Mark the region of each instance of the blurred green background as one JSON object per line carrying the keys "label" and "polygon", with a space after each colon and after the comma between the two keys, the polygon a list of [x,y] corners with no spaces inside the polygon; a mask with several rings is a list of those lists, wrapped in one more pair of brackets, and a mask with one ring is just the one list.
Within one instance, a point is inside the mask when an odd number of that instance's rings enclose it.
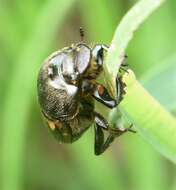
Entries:
{"label": "blurred green background", "polygon": [[[98,43],[110,44],[114,32],[121,19],[130,8],[137,1],[129,0],[33,0],[28,1],[16,0],[0,0],[0,98],[1,102],[0,111],[1,126],[0,131],[0,189],[5,190],[77,190],[81,189],[140,190],[175,190],[176,186],[175,165],[163,157],[157,152],[137,134],[127,134],[119,138],[113,144],[103,155],[98,157],[94,155],[93,149],[94,143],[94,132],[93,127],[78,141],[71,145],[60,145],[49,132],[42,118],[37,100],[36,87],[36,80],[38,71],[44,59],[52,52],[76,42],[80,41],[79,28],[81,25],[85,31],[85,41],[91,45]],[[176,16],[176,0],[169,0],[151,16],[147,20],[136,33],[127,51],[128,59],[128,63],[135,72],[138,78],[144,85],[168,110],[174,114],[176,109],[176,104],[173,103],[173,93],[169,93],[168,84],[172,85],[173,90],[176,86],[176,67],[174,63],[176,59],[176,40],[175,36],[176,24],[175,20]]]}

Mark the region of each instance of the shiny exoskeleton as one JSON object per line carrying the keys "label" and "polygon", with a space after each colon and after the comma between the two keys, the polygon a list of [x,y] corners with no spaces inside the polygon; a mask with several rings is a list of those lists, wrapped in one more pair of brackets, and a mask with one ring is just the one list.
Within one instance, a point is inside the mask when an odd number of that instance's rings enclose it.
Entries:
{"label": "shiny exoskeleton", "polygon": [[[130,130],[130,127],[125,129],[108,127],[109,125],[103,116],[94,110],[94,100],[97,100],[109,108],[115,108],[120,102],[124,93],[124,84],[121,79],[121,76],[116,78],[118,95],[117,100],[113,99],[106,88],[101,84],[96,81],[97,78],[103,70],[104,55],[108,48],[104,45],[96,45],[92,48],[83,43],[79,43],[66,48],[54,53],[46,59],[39,72],[38,79],[38,98],[43,114],[47,121],[49,128],[57,139],[61,142],[66,143],[71,143],[79,139],[84,132],[94,123],[95,131],[95,154],[98,155],[104,152],[109,146],[115,138]],[[104,140],[104,131],[108,131],[108,137]]]}

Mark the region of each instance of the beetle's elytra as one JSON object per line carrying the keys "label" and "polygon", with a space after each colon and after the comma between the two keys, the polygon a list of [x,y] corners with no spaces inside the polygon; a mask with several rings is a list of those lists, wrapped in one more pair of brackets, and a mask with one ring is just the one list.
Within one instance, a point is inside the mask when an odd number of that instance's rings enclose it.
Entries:
{"label": "beetle's elytra", "polygon": [[[118,100],[113,99],[108,92],[108,91],[103,85],[98,83],[96,80],[103,70],[103,64],[105,52],[109,49],[104,45],[96,45],[92,48],[83,43],[79,43],[63,49],[54,53],[47,58],[41,68],[38,75],[38,81],[37,85],[38,89],[38,99],[43,114],[47,121],[49,128],[57,139],[59,141],[65,143],[71,143],[79,139],[84,132],[94,123],[95,131],[95,154],[98,155],[102,153],[106,150],[116,137],[128,131],[132,131],[130,128],[124,129],[108,127],[109,125],[103,116],[95,111],[94,106],[94,100],[98,101],[110,108],[114,108],[121,100],[124,92],[124,83],[122,82],[120,77],[117,77],[117,82]],[[107,131],[109,134],[106,140],[104,140],[104,131]]]}

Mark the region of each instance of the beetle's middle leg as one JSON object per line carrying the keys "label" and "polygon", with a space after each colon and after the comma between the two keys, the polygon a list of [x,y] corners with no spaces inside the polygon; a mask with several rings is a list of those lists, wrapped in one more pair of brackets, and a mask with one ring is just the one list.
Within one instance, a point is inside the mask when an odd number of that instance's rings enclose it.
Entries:
{"label": "beetle's middle leg", "polygon": [[[103,153],[110,145],[114,140],[115,138],[120,136],[125,133],[129,131],[132,132],[136,132],[130,128],[133,126],[131,125],[127,128],[113,128],[109,127],[109,125],[107,121],[106,121],[104,117],[99,114],[95,112],[94,114],[95,116],[95,143],[94,147],[95,155],[99,155]],[[107,131],[109,134],[105,141],[104,135],[104,131]]]}

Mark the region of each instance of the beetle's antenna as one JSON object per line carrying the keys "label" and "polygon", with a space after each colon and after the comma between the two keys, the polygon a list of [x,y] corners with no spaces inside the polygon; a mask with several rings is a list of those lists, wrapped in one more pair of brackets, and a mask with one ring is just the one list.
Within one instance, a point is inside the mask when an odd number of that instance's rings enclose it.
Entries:
{"label": "beetle's antenna", "polygon": [[84,31],[82,27],[79,28],[79,30],[82,43],[84,40]]}

